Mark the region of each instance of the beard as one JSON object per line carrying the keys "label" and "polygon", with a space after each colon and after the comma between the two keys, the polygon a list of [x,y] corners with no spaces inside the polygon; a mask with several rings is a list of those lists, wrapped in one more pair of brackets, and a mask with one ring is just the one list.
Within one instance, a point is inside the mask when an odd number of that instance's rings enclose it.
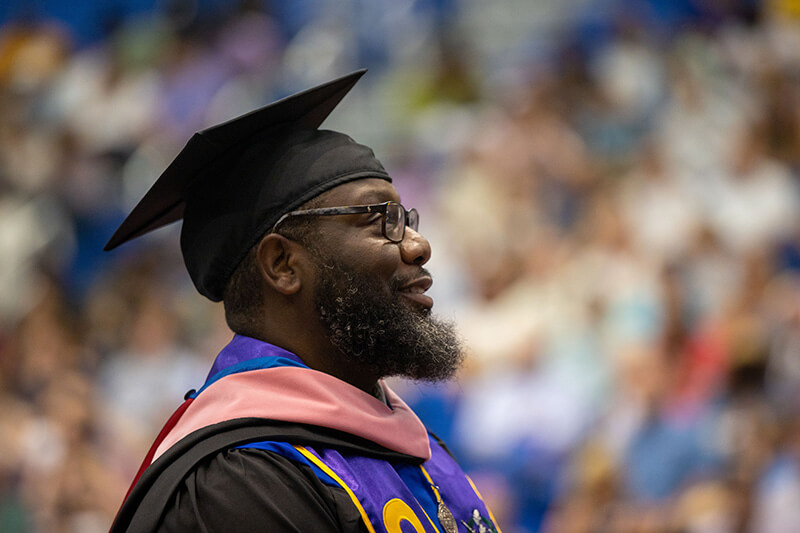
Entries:
{"label": "beard", "polygon": [[319,258],[318,278],[314,293],[314,302],[331,343],[338,349],[346,363],[354,363],[382,377],[399,376],[428,381],[441,381],[452,378],[463,362],[464,352],[453,324],[433,317],[429,309],[409,301],[399,292],[399,288],[412,280],[396,278],[391,280],[388,287],[385,281],[364,272],[358,272],[330,258]]}

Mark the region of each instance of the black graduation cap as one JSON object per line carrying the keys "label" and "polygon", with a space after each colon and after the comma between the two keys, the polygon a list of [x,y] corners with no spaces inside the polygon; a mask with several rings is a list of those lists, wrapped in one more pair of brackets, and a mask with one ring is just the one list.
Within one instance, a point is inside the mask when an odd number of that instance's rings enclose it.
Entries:
{"label": "black graduation cap", "polygon": [[317,129],[366,71],[360,70],[340,78],[282,99],[229,121],[196,133],[126,218],[105,246],[106,251],[160,227],[182,219],[181,247],[187,269],[199,292],[213,301],[221,301],[227,281],[244,256],[274,224],[280,216],[323,192],[348,181],[365,178],[391,179],[370,148],[357,143],[342,133]]}

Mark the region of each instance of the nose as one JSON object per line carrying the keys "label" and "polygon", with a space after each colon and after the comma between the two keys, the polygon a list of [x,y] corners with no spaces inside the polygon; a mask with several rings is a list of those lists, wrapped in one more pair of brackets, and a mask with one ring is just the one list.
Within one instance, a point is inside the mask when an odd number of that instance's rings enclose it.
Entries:
{"label": "nose", "polygon": [[426,238],[416,231],[406,226],[404,238],[399,244],[402,260],[406,263],[421,266],[428,262],[431,256],[431,247],[429,242]]}

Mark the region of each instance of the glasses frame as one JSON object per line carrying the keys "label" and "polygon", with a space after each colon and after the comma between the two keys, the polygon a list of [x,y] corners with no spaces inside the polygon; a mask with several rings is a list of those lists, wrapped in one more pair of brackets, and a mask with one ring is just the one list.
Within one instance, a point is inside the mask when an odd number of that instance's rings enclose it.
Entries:
{"label": "glasses frame", "polygon": [[[272,227],[271,233],[276,233],[278,226],[288,218],[294,216],[328,216],[358,214],[378,213],[382,214],[382,225],[381,227],[383,236],[393,243],[399,243],[404,239],[406,227],[411,227],[414,231],[418,231],[419,223],[419,216],[418,211],[414,208],[408,210],[398,202],[389,201],[385,203],[365,205],[327,207],[293,211],[286,213],[279,218]],[[403,228],[399,239],[394,239],[388,236],[386,230],[387,213],[390,205],[398,205],[403,211],[404,216],[402,220]]]}

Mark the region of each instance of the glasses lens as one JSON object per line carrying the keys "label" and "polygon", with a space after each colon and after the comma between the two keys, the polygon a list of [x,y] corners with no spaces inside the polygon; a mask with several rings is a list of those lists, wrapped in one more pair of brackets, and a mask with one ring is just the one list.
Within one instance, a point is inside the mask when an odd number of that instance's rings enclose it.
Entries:
{"label": "glasses lens", "polygon": [[407,225],[413,229],[414,231],[418,231],[419,227],[419,215],[416,209],[411,209],[407,215]]}
{"label": "glasses lens", "polygon": [[402,240],[404,233],[405,222],[404,209],[401,204],[393,203],[389,203],[387,206],[385,224],[385,235],[390,241],[398,242]]}

